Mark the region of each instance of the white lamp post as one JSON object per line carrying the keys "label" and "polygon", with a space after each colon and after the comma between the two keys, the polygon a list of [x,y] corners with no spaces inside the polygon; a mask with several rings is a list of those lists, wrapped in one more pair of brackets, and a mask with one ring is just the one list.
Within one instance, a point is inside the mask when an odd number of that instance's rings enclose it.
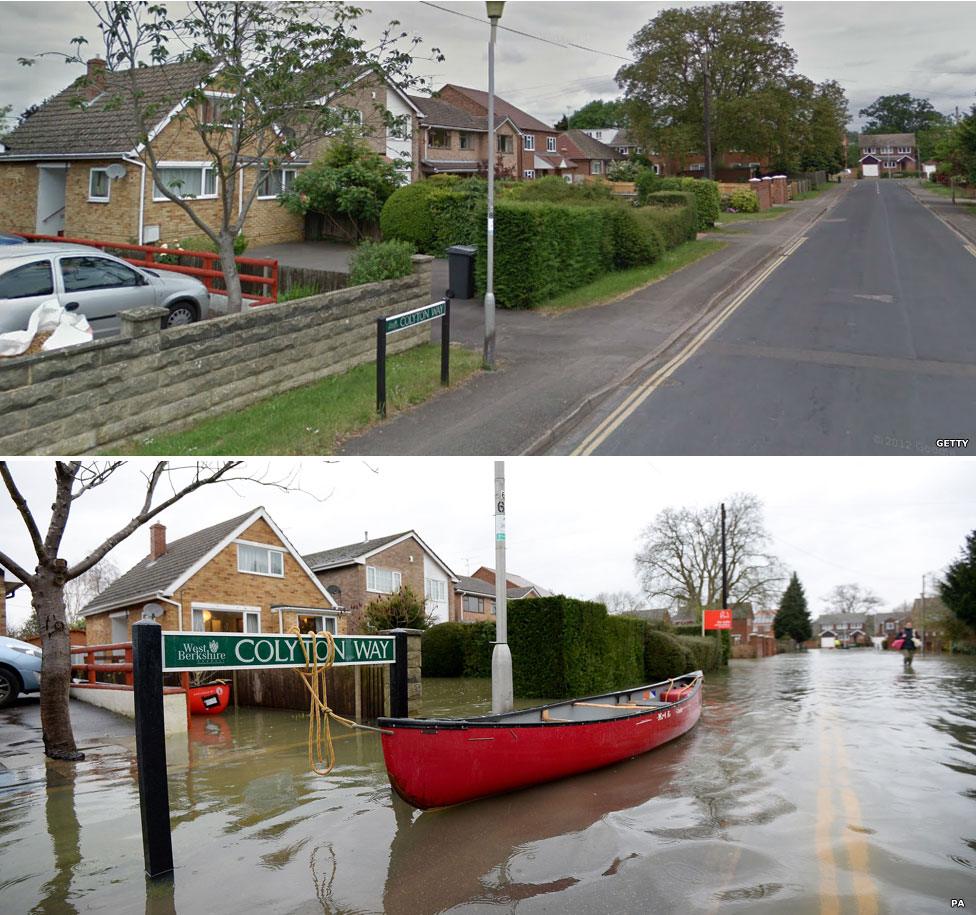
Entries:
{"label": "white lamp post", "polygon": [[495,582],[496,604],[496,638],[492,655],[492,714],[500,714],[512,710],[514,706],[511,652],[507,640],[507,594],[504,461],[495,461],[495,543],[496,553]]}
{"label": "white lamp post", "polygon": [[494,88],[494,50],[498,20],[502,17],[504,3],[497,0],[487,0],[486,5],[487,15],[491,23],[488,53],[488,188],[486,290],[484,302],[485,322],[485,334],[483,356],[484,367],[493,370],[495,366],[495,300],[493,287],[494,235],[494,183],[495,161]]}

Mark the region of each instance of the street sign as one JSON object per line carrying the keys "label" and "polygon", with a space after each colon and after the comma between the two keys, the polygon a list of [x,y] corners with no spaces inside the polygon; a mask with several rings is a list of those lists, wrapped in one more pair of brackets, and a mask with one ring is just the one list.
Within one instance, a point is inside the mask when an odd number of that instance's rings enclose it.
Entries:
{"label": "street sign", "polygon": [[[260,669],[306,667],[306,660],[297,636],[285,634],[163,632],[163,672],[207,670]],[[393,664],[395,659],[394,636],[358,636],[335,636],[335,666]],[[325,662],[328,649],[326,638],[316,638],[315,643],[317,659],[321,665]],[[309,658],[312,653],[312,637],[302,636]]]}
{"label": "street sign", "polygon": [[717,610],[704,610],[704,630],[727,630],[732,628],[732,611],[728,609],[721,609]]}
{"label": "street sign", "polygon": [[444,316],[447,306],[445,301],[441,301],[420,308],[385,318],[385,332],[389,334],[415,326]]}

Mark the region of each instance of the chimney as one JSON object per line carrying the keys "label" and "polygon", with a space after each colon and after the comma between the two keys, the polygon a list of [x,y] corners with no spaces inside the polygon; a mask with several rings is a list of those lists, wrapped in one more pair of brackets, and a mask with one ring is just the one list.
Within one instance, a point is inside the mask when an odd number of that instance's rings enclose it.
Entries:
{"label": "chimney", "polygon": [[363,540],[364,542],[368,541],[368,531],[364,531],[364,536]]}
{"label": "chimney", "polygon": [[166,553],[166,527],[160,523],[156,523],[150,527],[150,560],[156,560]]}
{"label": "chimney", "polygon": [[106,86],[105,73],[107,68],[107,64],[105,60],[97,57],[87,60],[87,71],[86,75],[87,83],[84,89],[84,94],[87,101],[91,101],[105,90]]}

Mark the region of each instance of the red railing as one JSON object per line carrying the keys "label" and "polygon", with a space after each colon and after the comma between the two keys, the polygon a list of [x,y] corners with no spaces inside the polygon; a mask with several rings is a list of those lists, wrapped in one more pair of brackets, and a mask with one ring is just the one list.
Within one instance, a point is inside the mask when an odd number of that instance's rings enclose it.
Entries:
{"label": "red railing", "polygon": [[[215,253],[115,242],[105,242],[87,239],[18,232],[16,234],[31,241],[49,241],[90,246],[103,250],[142,253],[142,258],[123,256],[125,260],[137,266],[181,273],[199,278],[210,293],[225,294],[226,290],[216,286],[214,280],[224,280],[223,270],[219,269],[220,255]],[[273,259],[250,258],[241,256],[234,259],[238,267],[254,267],[263,271],[260,275],[238,271],[241,284],[259,284],[266,295],[256,296],[246,292],[247,304],[253,306],[276,303],[278,295],[278,261]],[[204,267],[186,266],[157,261],[156,256],[196,258],[203,262]]]}
{"label": "red railing", "polygon": [[[117,643],[97,645],[73,646],[71,650],[72,662],[72,672],[80,670],[89,685],[96,685],[98,673],[122,673],[125,687],[133,687],[132,642]],[[78,663],[74,660],[79,655],[85,658],[84,662]]]}

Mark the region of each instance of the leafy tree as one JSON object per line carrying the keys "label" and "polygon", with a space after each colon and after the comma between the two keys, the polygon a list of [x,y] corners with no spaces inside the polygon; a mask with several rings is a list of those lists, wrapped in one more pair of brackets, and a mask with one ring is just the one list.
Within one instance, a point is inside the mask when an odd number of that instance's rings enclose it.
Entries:
{"label": "leafy tree", "polygon": [[309,211],[347,217],[355,227],[357,240],[363,237],[368,227],[376,224],[385,201],[405,179],[402,164],[392,162],[370,149],[363,140],[353,135],[345,134],[318,159],[297,175],[291,188],[281,196],[282,203],[291,212],[303,214]]}
{"label": "leafy tree", "polygon": [[664,151],[688,151],[696,147],[705,152],[707,177],[714,177],[713,160],[718,149],[747,148],[755,141],[753,120],[746,115],[752,112],[757,94],[786,80],[797,60],[794,51],[780,40],[783,28],[782,9],[764,0],[666,9],[636,33],[629,45],[636,61],[618,70],[617,81],[624,88],[630,125],[646,146]]}
{"label": "leafy tree", "polygon": [[406,585],[385,598],[373,601],[365,608],[364,619],[367,632],[376,632],[397,627],[420,629],[428,629],[433,623],[433,614],[426,610],[424,602]]}
{"label": "leafy tree", "polygon": [[940,171],[945,171],[952,175],[963,177],[972,182],[976,182],[976,105],[974,105],[969,114],[962,118],[937,141],[935,149],[935,157],[940,161]]}
{"label": "leafy tree", "polygon": [[799,581],[797,574],[793,572],[788,585],[782,596],[779,607],[773,621],[773,631],[776,638],[792,638],[797,645],[812,638],[812,624],[803,587]]}
{"label": "leafy tree", "polygon": [[[239,200],[236,191],[244,174],[253,174],[256,166],[275,171],[314,142],[348,124],[352,113],[335,103],[356,79],[369,72],[382,74],[408,88],[420,82],[409,74],[412,56],[397,45],[406,35],[393,21],[373,47],[357,34],[356,23],[365,10],[342,4],[215,2],[187,2],[171,13],[165,3],[91,2],[104,43],[108,68],[129,74],[126,80],[118,81],[105,105],[130,111],[135,126],[132,147],[138,147],[155,180],[161,167],[153,144],[146,142],[152,129],[168,111],[177,110],[173,121],[202,142],[222,190],[216,208],[210,200],[202,204],[157,181],[159,192],[178,207],[218,247],[231,311],[242,308],[241,285],[234,257],[234,245],[262,183],[256,180]],[[195,62],[208,77],[189,90],[172,89],[150,99],[136,81],[148,69],[157,69],[174,62]],[[214,124],[206,92],[216,87],[220,92],[221,124]],[[74,38],[75,53],[65,55],[69,62],[84,63],[81,53],[86,38]],[[376,110],[384,119],[384,132],[399,128],[381,107]],[[167,87],[170,82],[162,72],[156,85]],[[78,81],[79,89],[87,84],[87,77]],[[421,39],[412,38],[411,51]],[[27,66],[33,58],[20,59]]]}
{"label": "leafy tree", "polygon": [[11,114],[13,105],[0,105],[0,141],[1,143],[12,128],[11,123]]}
{"label": "leafy tree", "polygon": [[[700,618],[703,608],[720,608],[722,581],[720,508],[716,506],[698,510],[686,508],[663,510],[645,530],[635,560],[645,594],[650,600],[665,599],[673,607],[683,607]],[[770,539],[763,523],[761,502],[752,494],[737,494],[727,504],[727,558],[729,593],[738,602],[750,601],[767,605],[781,586],[783,574],[779,561],[765,550]]]}
{"label": "leafy tree", "polygon": [[882,599],[868,588],[855,583],[849,583],[836,586],[831,592],[822,599],[829,611],[845,613],[871,613],[883,603]]}
{"label": "leafy tree", "polygon": [[938,587],[940,596],[943,602],[952,612],[958,620],[972,628],[976,628],[976,529],[967,536],[959,559],[948,567]]}
{"label": "leafy tree", "polygon": [[945,116],[934,109],[928,99],[916,98],[907,93],[879,96],[873,103],[859,111],[859,116],[868,118],[863,129],[863,133],[915,133],[942,125],[946,120]]}
{"label": "leafy tree", "polygon": [[623,99],[607,100],[595,99],[582,106],[567,117],[562,118],[561,123],[566,125],[561,127],[557,124],[557,129],[596,129],[614,127],[626,127],[628,122],[627,117],[627,102]]}

